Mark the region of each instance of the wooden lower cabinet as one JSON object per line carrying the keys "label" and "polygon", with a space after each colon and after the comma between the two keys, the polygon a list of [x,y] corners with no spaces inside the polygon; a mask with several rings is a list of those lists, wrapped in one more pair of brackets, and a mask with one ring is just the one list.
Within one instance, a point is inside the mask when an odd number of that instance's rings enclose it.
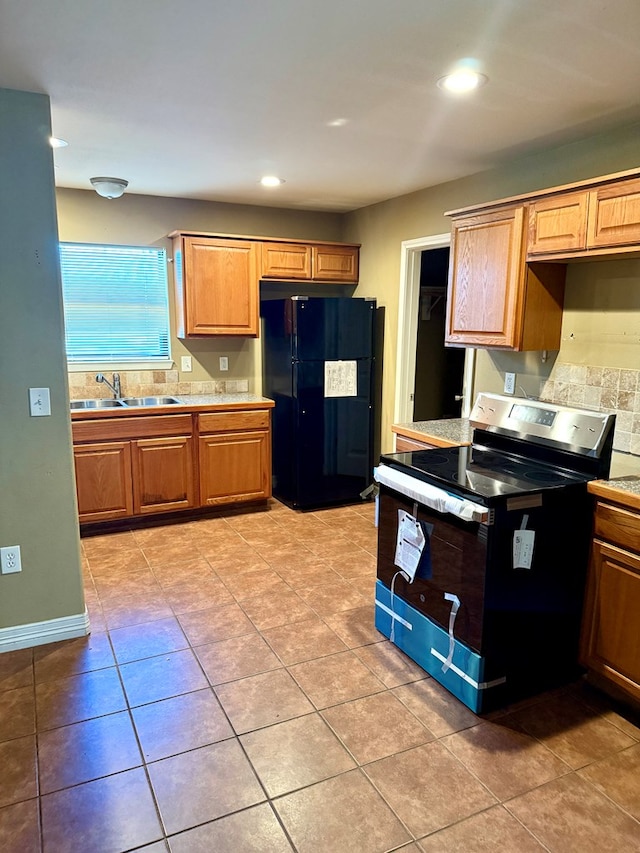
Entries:
{"label": "wooden lower cabinet", "polygon": [[133,503],[131,457],[131,444],[128,440],[117,442],[103,442],[74,446],[74,453],[78,509],[80,521],[98,521],[126,517],[133,514]]}
{"label": "wooden lower cabinet", "polygon": [[253,433],[235,433],[205,436],[200,436],[200,501],[202,506],[206,506],[269,498],[270,494],[270,458],[268,432],[255,432]]}
{"label": "wooden lower cabinet", "polygon": [[132,443],[133,481],[133,510],[136,515],[192,508],[196,505],[193,438],[186,436],[171,438],[157,438],[138,440]]}
{"label": "wooden lower cabinet", "polygon": [[200,502],[202,506],[207,506],[263,499],[271,497],[271,461],[270,416],[267,410],[244,411],[199,415],[199,458]]}
{"label": "wooden lower cabinet", "polygon": [[82,523],[103,521],[211,506],[267,499],[271,494],[271,458],[270,415],[268,409],[242,410],[173,415],[78,421],[73,422],[74,450],[79,518]]}
{"label": "wooden lower cabinet", "polygon": [[635,529],[631,545],[637,553],[615,543],[594,539],[586,594],[581,645],[581,662],[598,676],[614,686],[636,702],[640,702],[640,633],[638,626],[640,615],[640,550],[640,514],[599,503],[596,512],[596,534],[599,526],[598,516],[602,514],[606,527],[613,532],[612,539],[619,539],[611,522],[611,510],[620,517],[622,538],[626,538],[630,522]]}

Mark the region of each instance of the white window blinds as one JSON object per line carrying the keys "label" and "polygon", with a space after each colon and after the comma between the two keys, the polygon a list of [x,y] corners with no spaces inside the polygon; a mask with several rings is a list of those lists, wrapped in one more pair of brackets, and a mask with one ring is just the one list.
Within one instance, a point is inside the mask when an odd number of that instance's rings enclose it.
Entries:
{"label": "white window blinds", "polygon": [[115,362],[166,361],[169,357],[169,322],[166,254],[164,248],[60,243],[60,254],[66,334],[67,358],[69,362]]}

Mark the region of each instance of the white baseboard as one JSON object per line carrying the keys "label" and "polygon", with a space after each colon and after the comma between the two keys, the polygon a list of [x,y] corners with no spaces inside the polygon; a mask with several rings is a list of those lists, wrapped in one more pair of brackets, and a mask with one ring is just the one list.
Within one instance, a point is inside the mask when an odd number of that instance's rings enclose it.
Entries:
{"label": "white baseboard", "polygon": [[89,615],[85,608],[85,613],[38,622],[20,625],[7,628],[0,628],[0,653],[88,635],[90,631]]}

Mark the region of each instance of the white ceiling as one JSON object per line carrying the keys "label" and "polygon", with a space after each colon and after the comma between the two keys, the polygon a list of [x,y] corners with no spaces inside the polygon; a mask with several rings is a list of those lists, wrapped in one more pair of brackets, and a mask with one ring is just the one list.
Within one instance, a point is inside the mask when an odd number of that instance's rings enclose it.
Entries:
{"label": "white ceiling", "polygon": [[[640,118],[640,0],[182,0],[0,0],[0,83],[2,87],[47,93],[51,97],[53,132],[70,143],[55,153],[57,186],[89,189],[91,175],[112,175],[129,179],[131,193],[344,211],[493,167],[510,158]],[[436,80],[465,56],[477,59],[490,82],[472,96],[454,98],[436,87]],[[277,189],[263,189],[257,182],[265,172],[282,176],[287,182]],[[328,125],[334,119],[348,119],[341,128]]]}

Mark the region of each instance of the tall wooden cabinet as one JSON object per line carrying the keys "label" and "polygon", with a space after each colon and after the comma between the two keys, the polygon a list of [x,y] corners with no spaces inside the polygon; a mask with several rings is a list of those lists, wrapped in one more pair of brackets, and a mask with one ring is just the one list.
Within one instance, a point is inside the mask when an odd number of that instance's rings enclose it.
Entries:
{"label": "tall wooden cabinet", "polygon": [[445,342],[450,345],[475,346],[515,350],[558,349],[559,345],[563,303],[565,267],[549,264],[527,265],[525,261],[525,243],[526,209],[523,204],[454,219],[453,226]]}
{"label": "tall wooden cabinet", "polygon": [[178,234],[174,238],[174,273],[176,286],[177,336],[181,338],[218,335],[239,336],[258,336],[259,297],[258,292],[258,261],[256,244],[250,241]]}
{"label": "tall wooden cabinet", "polygon": [[598,482],[589,484],[589,490],[599,496],[595,511],[594,536],[585,601],[581,647],[581,662],[603,680],[640,704],[640,631],[638,627],[640,618],[640,495],[627,495]]}

